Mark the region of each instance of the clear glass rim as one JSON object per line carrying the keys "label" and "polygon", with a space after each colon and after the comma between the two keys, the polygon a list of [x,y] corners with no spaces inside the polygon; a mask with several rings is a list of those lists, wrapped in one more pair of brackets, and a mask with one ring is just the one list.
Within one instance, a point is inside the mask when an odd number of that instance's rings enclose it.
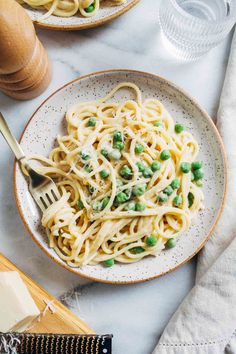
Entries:
{"label": "clear glass rim", "polygon": [[216,20],[211,21],[207,21],[207,20],[196,17],[192,15],[187,12],[182,8],[180,6],[176,1],[177,0],[169,0],[172,4],[175,9],[182,15],[187,18],[192,19],[196,22],[203,24],[207,24],[208,25],[213,26],[217,24],[222,23],[220,24],[231,22],[234,18],[234,23],[236,20],[236,0],[227,1],[226,3],[229,4],[230,8],[230,12],[229,16],[225,17],[224,19],[215,21]]}

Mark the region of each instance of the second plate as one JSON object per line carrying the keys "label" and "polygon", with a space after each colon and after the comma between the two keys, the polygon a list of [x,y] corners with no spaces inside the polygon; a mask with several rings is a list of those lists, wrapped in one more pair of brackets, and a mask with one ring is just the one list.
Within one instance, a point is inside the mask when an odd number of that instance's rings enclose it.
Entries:
{"label": "second plate", "polygon": [[45,10],[38,9],[27,6],[29,5],[24,5],[24,7],[28,13],[34,23],[41,27],[49,29],[58,30],[80,30],[95,27],[101,25],[110,21],[120,16],[129,10],[141,0],[126,0],[125,4],[114,6],[110,0],[103,2],[100,6],[100,8],[94,16],[90,17],[84,17],[79,14],[69,17],[60,17],[52,15],[46,19],[41,22],[37,20],[45,14]]}

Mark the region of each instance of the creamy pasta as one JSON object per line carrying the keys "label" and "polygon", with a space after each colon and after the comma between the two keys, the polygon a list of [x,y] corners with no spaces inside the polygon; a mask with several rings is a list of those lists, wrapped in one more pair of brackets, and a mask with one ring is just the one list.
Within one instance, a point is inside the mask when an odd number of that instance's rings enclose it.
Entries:
{"label": "creamy pasta", "polygon": [[[42,8],[46,10],[46,13],[38,19],[38,23],[42,21],[53,15],[61,17],[70,17],[80,13],[84,17],[91,17],[95,15],[99,9],[101,2],[106,1],[102,0],[17,0],[21,5],[26,4],[31,7],[36,9],[40,9]],[[120,5],[122,4],[127,0],[109,0],[114,5]]]}
{"label": "creamy pasta", "polygon": [[[163,249],[175,246],[176,238],[188,229],[192,219],[199,211],[202,206],[203,194],[200,187],[203,176],[202,163],[196,160],[199,150],[198,144],[191,133],[187,132],[182,124],[174,122],[172,118],[161,102],[154,98],[142,99],[140,90],[134,83],[120,83],[104,98],[97,101],[78,103],[66,112],[67,135],[57,137],[58,146],[53,149],[48,158],[37,156],[30,157],[43,163],[38,171],[52,177],[60,190],[62,197],[45,211],[41,224],[46,228],[50,245],[64,261],[73,267],[102,263],[110,267],[114,262],[129,263],[136,262],[147,256],[158,256]],[[123,100],[119,102],[111,99],[115,93],[122,88],[133,90],[136,95],[136,100]]]}

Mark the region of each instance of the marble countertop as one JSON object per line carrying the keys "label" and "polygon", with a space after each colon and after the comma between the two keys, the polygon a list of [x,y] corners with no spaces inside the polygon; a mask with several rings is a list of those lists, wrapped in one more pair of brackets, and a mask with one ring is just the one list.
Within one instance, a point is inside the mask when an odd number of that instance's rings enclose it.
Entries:
{"label": "marble countertop", "polygon": [[[44,255],[25,230],[18,214],[13,193],[13,157],[4,140],[0,138],[0,245],[0,250],[4,254],[53,294],[58,297],[76,286],[78,291],[67,304],[98,333],[114,333],[114,354],[150,354],[166,324],[194,283],[196,260],[192,260],[173,273],[159,279],[136,285],[108,285],[88,282],[56,265]],[[0,107],[15,135],[19,137],[28,119],[41,102],[56,89],[76,77],[95,71],[121,68],[148,71],[165,77],[181,86],[199,101],[212,117],[216,116],[218,104],[228,58],[231,36],[197,62],[183,62],[178,60],[165,50],[160,35],[157,19],[158,1],[144,0],[135,8],[118,19],[101,27],[80,32],[60,32],[38,29],[37,34],[47,49],[53,65],[53,80],[46,92],[36,99],[26,102],[18,102],[0,94]]]}

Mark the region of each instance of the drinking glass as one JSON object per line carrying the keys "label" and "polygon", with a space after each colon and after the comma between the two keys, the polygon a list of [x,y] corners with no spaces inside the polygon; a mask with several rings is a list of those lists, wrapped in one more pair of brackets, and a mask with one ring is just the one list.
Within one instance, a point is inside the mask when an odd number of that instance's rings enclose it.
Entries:
{"label": "drinking glass", "polygon": [[219,44],[226,36],[229,33],[236,21],[236,0],[161,0],[158,14],[159,22],[165,43],[175,55],[183,59],[190,60],[196,60],[211,49]]}

